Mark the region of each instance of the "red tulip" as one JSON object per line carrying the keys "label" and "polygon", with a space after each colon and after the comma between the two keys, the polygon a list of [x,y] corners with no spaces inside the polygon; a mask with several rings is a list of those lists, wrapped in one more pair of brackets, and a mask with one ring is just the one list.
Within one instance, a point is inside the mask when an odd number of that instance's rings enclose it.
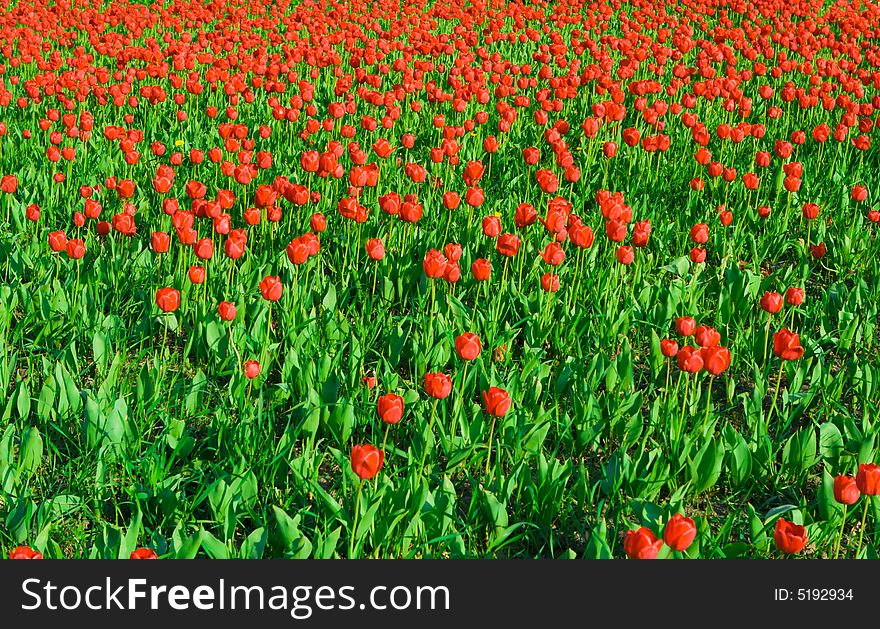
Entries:
{"label": "red tulip", "polygon": [[158,558],[156,552],[148,548],[142,547],[133,551],[130,555],[130,559],[135,560],[157,560]]}
{"label": "red tulip", "polygon": [[466,332],[455,338],[455,348],[457,353],[460,358],[467,361],[471,361],[477,358],[481,352],[482,346],[478,335],[470,332]]}
{"label": "red tulip", "polygon": [[65,251],[67,244],[67,238],[65,233],[59,230],[59,231],[50,232],[48,236],[49,247],[55,252]]}
{"label": "red tulip", "polygon": [[761,308],[771,314],[777,313],[782,309],[783,299],[782,295],[776,292],[765,292],[760,301]]}
{"label": "red tulip", "polygon": [[260,283],[259,285],[262,297],[269,301],[277,301],[281,298],[283,290],[283,286],[278,276],[266,276]]}
{"label": "red tulip", "polygon": [[729,368],[731,361],[731,356],[728,348],[715,345],[701,348],[701,355],[706,371],[715,376],[719,375]]}
{"label": "red tulip", "polygon": [[300,265],[305,263],[308,259],[310,255],[309,243],[300,237],[296,237],[285,247],[286,254],[290,262],[295,265]]}
{"label": "red tulip", "polygon": [[516,235],[509,233],[504,233],[499,236],[496,243],[496,250],[502,255],[508,257],[512,257],[516,255],[520,245],[520,240]]}
{"label": "red tulip", "polygon": [[692,317],[678,317],[676,321],[676,330],[679,335],[686,338],[691,336],[695,333],[696,327],[696,320]]}
{"label": "red tulip", "polygon": [[663,537],[665,544],[674,550],[681,552],[685,551],[692,543],[696,537],[697,531],[694,520],[677,513],[667,522],[664,531]]}
{"label": "red tulip", "polygon": [[795,360],[801,358],[804,353],[804,349],[800,344],[799,335],[784,328],[774,334],[773,340],[774,350],[775,354],[785,360]]}
{"label": "red tulip", "polygon": [[83,258],[86,252],[85,243],[82,239],[69,239],[66,244],[66,251],[69,258],[74,259],[79,259]]}
{"label": "red tulip", "polygon": [[27,546],[18,546],[11,551],[9,555],[9,559],[14,560],[39,560],[43,559],[43,554]]}
{"label": "red tulip", "polygon": [[503,417],[507,412],[511,405],[511,400],[509,394],[503,389],[493,386],[487,391],[483,391],[482,394],[487,413],[496,417]]}
{"label": "red tulip", "polygon": [[861,495],[856,478],[846,475],[840,475],[834,478],[833,489],[834,497],[837,502],[841,504],[850,505],[855,504],[859,499]]}
{"label": "red tulip", "polygon": [[851,196],[854,201],[859,202],[863,202],[867,199],[868,191],[866,187],[862,185],[854,185],[851,191]]}
{"label": "red tulip", "polygon": [[456,263],[460,260],[463,254],[463,250],[460,244],[456,243],[449,243],[445,246],[443,251],[448,261]]}
{"label": "red tulip", "polygon": [[188,270],[188,277],[191,283],[198,285],[204,283],[206,274],[206,269],[202,266],[192,265]]}
{"label": "red tulip", "polygon": [[867,496],[875,496],[880,495],[880,466],[874,463],[860,464],[856,479],[856,484],[860,492]]}
{"label": "red tulip", "polygon": [[704,364],[701,351],[691,346],[684,346],[678,351],[677,358],[679,369],[688,373],[697,373],[702,370]]}
{"label": "red tulip", "polygon": [[623,543],[625,553],[631,559],[655,559],[662,547],[663,541],[657,538],[652,531],[645,527],[638,527],[640,528],[627,531]]}
{"label": "red tulip", "polygon": [[541,284],[543,292],[555,292],[559,290],[560,286],[560,279],[557,274],[549,273],[544,273],[541,278]]}
{"label": "red tulip", "polygon": [[381,420],[388,424],[396,424],[401,420],[404,410],[404,401],[402,397],[393,393],[389,393],[381,396],[377,400],[377,412]]}
{"label": "red tulip", "polygon": [[151,237],[151,247],[155,253],[167,253],[170,247],[170,236],[164,232],[152,232]]}
{"label": "red tulip", "polygon": [[366,244],[367,255],[373,260],[378,261],[384,258],[385,252],[385,248],[380,238],[370,238]]}
{"label": "red tulip", "polygon": [[795,287],[791,287],[786,290],[785,299],[786,303],[792,306],[799,306],[804,302],[805,293],[802,288]]}
{"label": "red tulip", "polygon": [[452,381],[446,374],[440,373],[427,373],[425,376],[425,390],[428,395],[436,399],[444,399],[450,394],[452,387]]}
{"label": "red tulip", "polygon": [[774,539],[776,547],[785,554],[794,554],[800,552],[805,546],[808,540],[806,531],[804,527],[793,523],[780,517],[776,522],[775,527]]}
{"label": "red tulip", "polygon": [[227,301],[223,301],[218,304],[218,313],[221,319],[225,321],[231,321],[235,319],[237,313],[236,306],[232,303]]}
{"label": "red tulip", "polygon": [[627,245],[623,245],[616,249],[616,256],[619,263],[626,265],[632,264],[634,260],[634,252],[633,248]]}
{"label": "red tulip", "polygon": [[485,236],[492,238],[496,238],[499,234],[501,230],[501,223],[499,218],[495,216],[486,216],[482,221],[482,230]]}
{"label": "red tulip", "polygon": [[352,446],[350,463],[352,471],[362,480],[368,480],[376,476],[382,467],[384,460],[384,451],[379,449],[372,445],[365,444]]}
{"label": "red tulip", "polygon": [[695,247],[690,250],[689,256],[691,260],[694,264],[699,264],[705,262],[706,256],[706,249]]}
{"label": "red tulip", "polygon": [[258,377],[261,371],[261,366],[259,362],[255,360],[249,360],[244,363],[244,371],[246,378],[251,379]]}
{"label": "red tulip", "polygon": [[694,243],[701,244],[705,244],[708,240],[709,235],[708,226],[704,223],[700,223],[693,226],[690,231],[690,238]]}
{"label": "red tulip", "polygon": [[679,349],[678,343],[674,340],[670,339],[664,339],[660,341],[661,354],[662,353],[664,357],[669,358],[675,357],[678,353]]}
{"label": "red tulip", "polygon": [[696,328],[694,337],[696,342],[699,346],[704,348],[718,345],[720,342],[720,333],[712,327],[704,325],[701,325]]}
{"label": "red tulip", "polygon": [[431,248],[425,256],[423,263],[423,269],[427,277],[433,279],[442,278],[447,264],[447,260],[440,251]]}
{"label": "red tulip", "polygon": [[170,287],[165,287],[157,291],[155,298],[156,303],[159,308],[166,313],[175,311],[180,305],[180,294],[178,290]]}
{"label": "red tulip", "polygon": [[563,262],[565,258],[565,253],[561,246],[558,242],[553,241],[553,242],[548,243],[544,250],[540,254],[546,263],[552,266],[557,266]]}
{"label": "red tulip", "polygon": [[482,258],[477,258],[472,264],[471,268],[473,277],[477,281],[486,281],[490,279],[492,266],[489,260]]}

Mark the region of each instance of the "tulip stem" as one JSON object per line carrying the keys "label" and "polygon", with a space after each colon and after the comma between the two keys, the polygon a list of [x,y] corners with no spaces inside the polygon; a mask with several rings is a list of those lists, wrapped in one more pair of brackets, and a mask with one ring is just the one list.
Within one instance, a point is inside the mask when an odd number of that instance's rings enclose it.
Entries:
{"label": "tulip stem", "polygon": [[838,558],[844,532],[846,522],[847,510],[848,505],[845,502],[843,505],[843,513],[841,525],[837,542],[836,547],[834,553],[834,559]]}
{"label": "tulip stem", "polygon": [[767,421],[768,435],[769,433],[769,422],[773,415],[776,409],[776,405],[782,377],[784,368],[784,359],[781,359],[780,364],[774,395],[770,411],[768,417]]}
{"label": "tulip stem", "polygon": [[685,384],[684,395],[682,403],[682,410],[677,431],[676,432],[676,443],[679,443],[681,434],[683,430],[684,425],[685,413],[688,406],[688,391],[691,378],[687,375],[685,375]]}
{"label": "tulip stem", "polygon": [[860,529],[859,542],[858,540],[856,559],[859,556],[862,546],[868,510],[870,499],[868,495],[865,496],[863,513],[861,521]]}
{"label": "tulip stem", "polygon": [[671,359],[667,357],[666,362],[666,381],[664,391],[664,410],[666,407],[666,403],[668,399],[669,391],[669,387],[671,371]]}
{"label": "tulip stem", "polygon": [[767,364],[767,355],[769,342],[771,319],[772,315],[768,311],[767,316],[767,320],[765,330],[765,341],[763,355],[762,360],[762,364],[766,370]]}
{"label": "tulip stem", "polygon": [[351,532],[349,554],[349,559],[353,558],[356,540],[357,527],[359,516],[359,506],[363,485],[363,479],[361,479],[359,483],[355,504],[353,518],[353,524]]}
{"label": "tulip stem", "polygon": [[702,431],[705,432],[710,412],[711,404],[711,400],[712,388],[714,381],[714,374],[710,376],[709,384],[707,391],[707,397],[705,414],[703,420]]}
{"label": "tulip stem", "polygon": [[495,425],[497,417],[493,415],[493,420],[491,425],[488,443],[488,449],[486,465],[485,474],[488,477],[490,466],[492,451],[492,444],[494,433]]}
{"label": "tulip stem", "polygon": [[420,473],[424,470],[424,466],[427,455],[428,448],[431,440],[433,426],[436,415],[436,409],[438,401],[436,397],[433,402],[428,427],[427,434],[419,466]]}
{"label": "tulip stem", "polygon": [[271,301],[268,308],[267,321],[266,335],[261,357],[260,363],[261,369],[266,370],[266,359],[268,346],[270,341],[271,331],[272,310]]}
{"label": "tulip stem", "polygon": [[386,452],[386,446],[390,428],[391,424],[386,424],[386,428],[384,434],[382,449],[383,452]]}
{"label": "tulip stem", "polygon": [[[467,372],[469,361],[465,361],[459,394],[459,399],[461,407],[461,412],[465,413],[465,403],[464,392],[467,376]],[[452,420],[450,424],[450,430],[449,434],[450,440],[454,437],[456,420],[457,418],[455,412],[452,415]]]}

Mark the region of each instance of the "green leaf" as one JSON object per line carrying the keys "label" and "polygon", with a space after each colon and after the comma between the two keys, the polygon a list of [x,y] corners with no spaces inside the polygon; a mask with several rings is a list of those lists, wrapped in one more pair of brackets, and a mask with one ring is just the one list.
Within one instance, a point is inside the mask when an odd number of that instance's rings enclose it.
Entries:
{"label": "green leaf", "polygon": [[30,412],[31,402],[30,393],[26,382],[23,379],[19,384],[16,397],[16,406],[19,416],[23,420],[27,420]]}
{"label": "green leaf", "polygon": [[43,440],[38,428],[32,426],[26,429],[22,435],[19,457],[19,470],[24,472],[29,475],[35,472],[40,466],[43,454]]}
{"label": "green leaf", "polygon": [[723,460],[724,451],[722,445],[711,437],[689,463],[691,479],[695,492],[700,493],[714,486],[720,476]]}

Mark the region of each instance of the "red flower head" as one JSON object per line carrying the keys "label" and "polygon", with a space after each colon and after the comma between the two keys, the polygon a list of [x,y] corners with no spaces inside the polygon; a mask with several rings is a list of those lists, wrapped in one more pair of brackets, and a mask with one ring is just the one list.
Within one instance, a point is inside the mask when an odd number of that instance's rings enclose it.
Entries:
{"label": "red flower head", "polygon": [[447,264],[447,260],[445,257],[438,249],[430,249],[423,260],[423,269],[427,277],[433,279],[442,278]]}
{"label": "red flower head", "polygon": [[511,399],[508,393],[503,389],[493,386],[487,391],[483,391],[482,394],[487,413],[496,417],[503,417],[507,412],[511,405]]}
{"label": "red flower head", "polygon": [[281,298],[283,290],[283,286],[279,277],[277,276],[266,276],[260,283],[259,285],[262,297],[269,301],[277,301]]}
{"label": "red flower head", "polygon": [[875,496],[880,495],[880,466],[874,463],[860,464],[856,479],[856,484],[860,492],[868,496]]}
{"label": "red flower head", "polygon": [[785,554],[794,554],[800,552],[805,546],[808,540],[806,531],[804,527],[793,523],[780,517],[776,522],[775,527],[774,539],[776,547]]}
{"label": "red flower head", "polygon": [[703,368],[704,364],[703,358],[700,350],[688,345],[681,348],[677,354],[677,358],[679,369],[688,373],[697,373]]}
{"label": "red flower head", "polygon": [[565,253],[561,246],[558,242],[553,241],[553,242],[548,243],[544,250],[540,254],[546,263],[552,266],[557,266],[563,262],[565,258]]}
{"label": "red flower head", "polygon": [[446,374],[440,373],[427,373],[425,376],[425,390],[428,395],[436,399],[444,399],[450,394],[452,387],[452,381]]}
{"label": "red flower head", "polygon": [[357,476],[363,480],[368,480],[376,476],[382,467],[384,460],[384,451],[379,449],[372,445],[366,444],[353,446],[351,452],[351,468]]}
{"label": "red flower head", "polygon": [[478,335],[470,332],[466,332],[455,338],[455,347],[458,355],[462,360],[471,361],[475,359],[480,355],[482,347]]}
{"label": "red flower head", "polygon": [[492,266],[489,260],[482,258],[477,258],[472,264],[471,268],[473,276],[476,281],[486,281],[490,279]]}
{"label": "red flower head", "polygon": [[694,335],[696,328],[696,322],[694,318],[685,316],[687,317],[678,317],[676,321],[676,330],[679,335],[686,338]]}
{"label": "red flower head", "polygon": [[499,236],[497,240],[496,247],[497,251],[502,255],[509,257],[515,256],[518,251],[520,244],[520,240],[516,235],[509,233],[504,233]]}
{"label": "red flower head", "polygon": [[623,544],[626,555],[631,559],[655,559],[662,547],[663,541],[657,538],[650,529],[641,526],[640,528],[627,531]]}
{"label": "red flower head", "polygon": [[705,244],[708,240],[709,236],[708,225],[704,223],[700,223],[693,226],[690,231],[690,238],[694,243],[701,244]]}
{"label": "red flower head", "polygon": [[704,348],[718,345],[720,342],[720,333],[712,327],[704,325],[701,325],[696,328],[694,337],[696,342],[699,346]]}
{"label": "red flower head", "polygon": [[231,302],[223,301],[218,304],[218,313],[221,319],[225,321],[231,321],[235,319],[237,312],[235,305]]}
{"label": "red flower head", "polygon": [[786,290],[785,299],[786,303],[792,306],[799,306],[804,302],[805,293],[803,289],[798,287],[791,287]]}
{"label": "red flower head", "polygon": [[384,258],[385,254],[385,248],[380,238],[370,238],[366,244],[366,250],[369,257],[373,260],[378,261]]}
{"label": "red flower head", "polygon": [[255,360],[249,360],[244,363],[244,370],[245,376],[249,379],[253,379],[259,376],[261,370],[261,366],[259,362]]}
{"label": "red flower head", "polygon": [[855,504],[859,499],[861,495],[856,478],[846,475],[840,475],[834,478],[833,489],[834,497],[837,502],[841,504],[850,505]]}
{"label": "red flower head", "polygon": [[701,354],[706,371],[713,375],[717,376],[727,370],[731,362],[731,356],[728,348],[715,345],[716,346],[704,347],[701,350]]}
{"label": "red flower head", "polygon": [[801,358],[804,353],[804,349],[800,344],[799,338],[798,334],[784,328],[774,334],[773,341],[774,353],[784,360],[795,360]]}
{"label": "red flower head", "polygon": [[18,546],[11,551],[9,555],[9,559],[14,560],[39,560],[43,559],[43,554],[27,546]]}
{"label": "red flower head", "polygon": [[543,292],[555,292],[559,290],[560,286],[560,279],[557,274],[549,273],[544,273],[541,278],[541,284]]}
{"label": "red flower head", "polygon": [[677,513],[668,521],[664,529],[663,539],[667,546],[679,552],[685,551],[692,543],[696,537],[697,531],[694,520]]}
{"label": "red flower head", "polygon": [[66,234],[60,230],[49,233],[48,238],[49,245],[53,252],[58,252],[66,250],[67,240]]}
{"label": "red flower head", "polygon": [[129,558],[133,560],[157,560],[158,556],[155,551],[149,548],[142,547],[135,550],[131,553]]}
{"label": "red flower head", "polygon": [[157,291],[155,298],[156,303],[159,308],[166,313],[175,311],[180,305],[180,294],[178,290],[170,287],[165,287]]}
{"label": "red flower head", "polygon": [[389,393],[381,396],[377,400],[377,412],[380,419],[387,424],[396,424],[401,420],[404,410],[404,401],[402,397],[393,393]]}
{"label": "red flower head", "polygon": [[485,236],[492,238],[496,238],[501,231],[501,222],[499,218],[495,216],[486,216],[482,221],[482,230]]}
{"label": "red flower head", "polygon": [[660,348],[662,353],[664,357],[669,358],[675,357],[678,353],[679,349],[678,343],[674,340],[670,339],[664,339],[660,341]]}
{"label": "red flower head", "polygon": [[761,308],[771,314],[777,313],[782,309],[783,299],[782,295],[776,292],[765,292],[760,301]]}

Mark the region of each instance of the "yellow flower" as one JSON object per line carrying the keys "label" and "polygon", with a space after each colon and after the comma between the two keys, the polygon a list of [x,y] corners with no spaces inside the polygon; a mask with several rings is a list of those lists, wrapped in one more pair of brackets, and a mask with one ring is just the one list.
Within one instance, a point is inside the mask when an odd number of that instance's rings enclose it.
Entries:
{"label": "yellow flower", "polygon": [[176,147],[180,147],[184,145],[184,141],[181,139],[177,139],[179,140],[175,140],[174,144]]}

